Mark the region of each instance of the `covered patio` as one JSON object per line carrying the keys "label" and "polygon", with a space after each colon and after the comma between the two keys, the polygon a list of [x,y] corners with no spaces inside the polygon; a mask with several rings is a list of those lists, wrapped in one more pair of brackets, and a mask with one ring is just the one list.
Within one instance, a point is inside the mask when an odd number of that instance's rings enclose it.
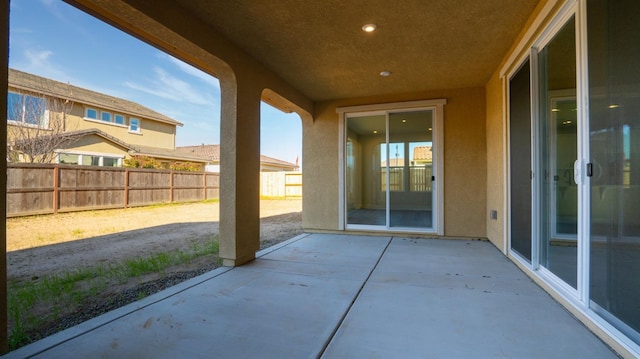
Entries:
{"label": "covered patio", "polygon": [[496,357],[521,358],[527,357],[562,358],[615,358],[616,354],[505,257],[489,241],[330,234],[304,234],[274,247],[259,252],[256,260],[244,266],[221,268],[8,354],[7,358],[39,357],[54,358],[87,357],[142,358],[210,357],[231,358],[356,358],[492,358]]}
{"label": "covered patio", "polygon": [[[226,267],[10,354],[14,355],[139,357],[214,356],[237,357],[605,357],[614,355],[600,339],[625,358],[640,356],[640,307],[633,298],[640,292],[640,206],[640,50],[640,4],[631,0],[428,0],[391,4],[387,1],[226,1],[64,0],[70,4],[217,78],[220,82],[220,257]],[[302,119],[303,229],[310,234],[265,252],[259,252],[260,108],[262,101]],[[3,31],[0,60],[8,57],[9,0],[0,0]],[[0,259],[0,287],[6,288],[6,260]],[[7,349],[7,336],[0,337],[0,352]],[[7,323],[6,309],[1,309],[0,326]],[[0,308],[6,308],[6,295],[0,295]],[[0,73],[0,83],[7,84],[7,72]],[[0,247],[6,244],[6,233],[0,233]],[[0,215],[6,212],[5,201],[0,201]],[[6,137],[6,126],[0,126],[0,137]],[[0,173],[6,173],[6,162],[1,161]],[[6,176],[0,176],[0,187],[6,186]]]}

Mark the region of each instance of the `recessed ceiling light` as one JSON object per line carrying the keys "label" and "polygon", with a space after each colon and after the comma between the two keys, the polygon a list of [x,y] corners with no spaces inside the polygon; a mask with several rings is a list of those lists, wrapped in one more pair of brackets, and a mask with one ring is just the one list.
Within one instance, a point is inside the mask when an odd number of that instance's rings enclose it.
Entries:
{"label": "recessed ceiling light", "polygon": [[374,32],[377,28],[378,27],[374,24],[364,24],[366,25],[362,26],[362,30],[369,33]]}
{"label": "recessed ceiling light", "polygon": [[432,128],[430,127],[427,129],[430,131],[432,131]]}
{"label": "recessed ceiling light", "polygon": [[376,134],[379,132],[376,130],[374,130],[373,133]]}
{"label": "recessed ceiling light", "polygon": [[402,123],[406,123],[408,121],[406,119],[402,119]]}
{"label": "recessed ceiling light", "polygon": [[387,77],[391,75],[392,74],[391,71],[382,71],[378,74],[383,77]]}
{"label": "recessed ceiling light", "polygon": [[560,112],[560,109],[556,108],[552,108],[551,111],[554,112]]}
{"label": "recessed ceiling light", "polygon": [[613,109],[618,108],[621,106],[617,104],[612,104],[608,106],[609,109]]}

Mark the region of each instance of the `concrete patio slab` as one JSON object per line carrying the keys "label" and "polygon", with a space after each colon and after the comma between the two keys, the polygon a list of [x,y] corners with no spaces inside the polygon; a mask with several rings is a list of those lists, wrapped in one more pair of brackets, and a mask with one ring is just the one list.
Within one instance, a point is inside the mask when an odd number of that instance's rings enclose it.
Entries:
{"label": "concrete patio slab", "polygon": [[394,238],[388,249],[324,353],[323,358],[380,357],[423,358],[616,358],[615,354],[541,289],[529,279],[488,242],[468,241]]}
{"label": "concrete patio slab", "polygon": [[258,259],[247,265],[235,268],[222,268],[8,354],[9,358],[27,357],[60,358],[177,358],[314,358],[395,357],[409,358],[504,357],[596,358],[616,357],[607,347],[522,273],[488,242],[313,234],[300,236],[281,245],[261,252]]}

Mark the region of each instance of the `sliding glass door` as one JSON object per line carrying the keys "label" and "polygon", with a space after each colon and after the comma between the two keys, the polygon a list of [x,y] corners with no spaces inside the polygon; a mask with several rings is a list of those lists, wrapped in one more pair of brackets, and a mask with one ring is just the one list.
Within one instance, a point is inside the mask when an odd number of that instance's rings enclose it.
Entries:
{"label": "sliding glass door", "polygon": [[611,333],[618,331],[635,343],[640,344],[640,221],[640,65],[640,23],[636,20],[640,12],[640,1],[585,0],[567,8],[549,26],[535,42],[529,57],[508,77],[509,112],[510,250],[544,280],[583,310],[588,316],[597,315],[604,320],[597,323]]}
{"label": "sliding glass door", "polygon": [[538,64],[539,108],[537,170],[538,175],[539,206],[540,264],[574,288],[577,288],[577,270],[578,246],[577,235],[578,187],[574,180],[574,164],[578,158],[577,149],[576,62],[575,18],[572,17],[538,53]]}
{"label": "sliding glass door", "polygon": [[592,175],[590,184],[591,202],[589,210],[590,230],[590,296],[592,307],[608,321],[636,342],[640,343],[640,87],[640,23],[637,19],[640,14],[640,3],[636,1],[618,1],[588,0],[589,96],[589,128],[590,164]]}
{"label": "sliding glass door", "polygon": [[434,183],[435,179],[434,164],[436,159],[433,132],[435,111],[431,109],[388,111],[375,113],[349,114],[346,119],[345,173],[346,191],[346,226],[401,230],[435,232],[434,216],[435,190]]}

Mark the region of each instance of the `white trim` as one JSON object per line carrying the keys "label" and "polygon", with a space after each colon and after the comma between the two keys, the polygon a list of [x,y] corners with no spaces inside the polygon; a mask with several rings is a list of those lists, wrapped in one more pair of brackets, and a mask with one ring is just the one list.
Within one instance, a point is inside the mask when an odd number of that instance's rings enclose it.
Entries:
{"label": "white trim", "polygon": [[[390,181],[391,177],[390,172],[390,153],[391,149],[389,145],[390,145],[390,120],[389,111],[385,111],[385,151],[386,155],[385,162],[386,162],[385,169],[385,226],[387,230],[391,227],[391,223],[390,219],[391,215],[391,198]],[[402,156],[407,157],[408,153]],[[398,166],[397,162],[395,166]]]}
{"label": "white trim", "polygon": [[540,117],[539,110],[539,85],[538,81],[539,73],[538,51],[535,47],[531,47],[530,52],[530,86],[531,120],[530,129],[531,135],[530,139],[531,149],[531,223],[531,237],[532,241],[531,246],[531,266],[532,270],[537,270],[540,266],[540,255],[539,226],[540,222],[539,218],[540,204],[539,194],[541,189],[538,178],[540,173],[539,158],[538,154],[539,152],[538,140],[539,136],[538,126]]}
{"label": "white trim", "polygon": [[508,95],[510,90],[509,85],[509,81],[505,77],[501,77],[502,101],[502,111],[507,116],[503,116],[506,120],[502,127],[502,134],[503,144],[502,148],[503,174],[503,180],[502,184],[503,190],[503,203],[502,207],[503,211],[502,215],[503,221],[503,254],[508,255],[510,248],[511,235],[510,234],[510,215],[511,211],[510,200],[510,187],[511,189],[509,168],[510,160],[510,132],[510,108],[508,99]]}
{"label": "white trim", "polygon": [[[541,10],[540,12],[533,21],[525,33],[520,41],[505,62],[500,71],[500,77],[504,77],[508,71],[513,71],[512,67],[515,64],[519,64],[522,62],[515,59],[522,56],[528,55],[528,51],[524,51],[527,44],[531,41],[535,33],[540,27],[544,21],[551,13],[551,12],[558,2],[563,0],[549,0]],[[521,54],[523,50],[525,54]]]}
{"label": "white trim", "polygon": [[444,235],[444,130],[444,104],[446,104],[446,100],[443,100],[435,104],[435,110],[436,114],[432,133],[435,133],[435,139],[432,148],[435,148],[432,161],[435,161],[436,166],[435,183],[432,183],[432,191],[435,184],[436,201],[437,209],[433,211],[433,222],[436,226],[435,230],[438,235]]}
{"label": "white trim", "polygon": [[586,164],[590,159],[589,100],[587,35],[586,6],[586,0],[579,0],[576,11],[576,67],[577,71],[576,88],[576,103],[578,111],[577,116],[578,161],[582,162],[580,175],[581,183],[578,188],[578,240],[583,239],[578,245],[578,268],[577,285],[581,301],[588,307],[590,300],[590,291],[589,287],[590,279],[590,226],[591,222],[590,209],[591,184],[590,178],[586,176]]}
{"label": "white trim", "polygon": [[104,125],[108,125],[123,128],[127,128],[129,127],[125,125],[121,125],[114,122],[108,122],[100,120],[90,119],[92,118],[83,117],[83,120],[100,124]]}
{"label": "white trim", "polygon": [[[511,187],[511,148],[510,123],[511,119],[510,114],[510,82],[516,72],[501,77],[503,125],[503,172],[504,176],[503,181],[503,245],[504,247],[503,252],[507,257],[511,252]],[[522,65],[517,67],[520,69]]]}
{"label": "white trim", "polygon": [[347,199],[345,194],[346,180],[345,176],[346,170],[345,152],[346,142],[346,119],[345,113],[339,113],[338,150],[338,177],[339,181],[338,188],[338,230],[345,230],[345,222],[347,203],[346,205]]}
{"label": "white trim", "polygon": [[125,158],[126,156],[122,154],[105,153],[89,151],[85,151],[65,150],[58,149],[53,151],[56,153],[61,154],[71,154],[84,155],[99,156],[117,158]]}
{"label": "white trim", "polygon": [[[340,107],[335,110],[339,115],[339,192],[338,211],[339,217],[338,224],[339,230],[374,230],[378,231],[418,233],[444,235],[444,135],[443,131],[444,125],[444,106],[447,102],[446,98],[431,100],[414,101],[367,105]],[[436,197],[432,199],[432,228],[418,229],[414,228],[390,227],[390,210],[389,171],[385,172],[387,176],[385,199],[385,226],[348,224],[346,220],[346,211],[347,205],[345,172],[346,174],[346,163],[344,159],[346,142],[347,119],[351,117],[360,117],[378,115],[385,115],[385,142],[389,144],[389,114],[401,111],[405,112],[424,111],[428,110],[434,113],[432,126],[434,135],[432,139],[433,157],[435,164],[433,175],[436,179],[431,185]],[[388,149],[386,163],[389,163],[389,152]]]}
{"label": "white trim", "polygon": [[545,47],[558,33],[576,13],[577,11],[577,5],[575,0],[567,0],[560,9],[559,9],[554,17],[537,38],[532,46],[539,50]]}
{"label": "white trim", "polygon": [[336,112],[341,113],[347,113],[356,112],[360,115],[364,115],[365,112],[382,111],[400,110],[414,108],[431,107],[439,105],[445,105],[448,101],[445,99],[436,99],[432,100],[425,100],[401,102],[387,103],[366,105],[350,106],[336,108]]}

